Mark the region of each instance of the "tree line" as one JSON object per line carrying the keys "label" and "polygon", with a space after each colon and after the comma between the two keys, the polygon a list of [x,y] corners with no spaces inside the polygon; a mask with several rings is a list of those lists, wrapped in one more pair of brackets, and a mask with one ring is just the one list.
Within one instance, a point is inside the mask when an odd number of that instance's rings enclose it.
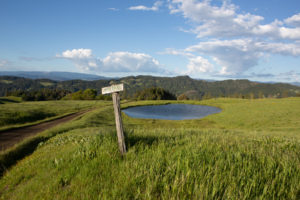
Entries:
{"label": "tree line", "polygon": [[97,91],[93,89],[80,90],[76,92],[71,92],[67,90],[59,89],[42,89],[34,91],[19,90],[11,91],[6,93],[6,96],[12,96],[21,97],[23,101],[39,101],[60,100],[110,100],[112,99],[111,95],[100,95],[102,94],[97,95]]}
{"label": "tree line", "polygon": [[[16,77],[0,76],[0,96],[5,96],[9,92],[18,90],[25,91],[38,91],[42,89],[62,89],[72,93],[82,90],[82,94],[87,89],[94,89],[99,93],[101,92],[101,88],[112,84],[119,84],[123,82],[125,89],[120,96],[124,99],[130,99],[135,98],[136,93],[148,88],[163,88],[178,97],[183,94],[182,98],[187,98],[193,100],[198,100],[210,98],[223,97],[248,98],[277,98],[299,96],[300,94],[300,87],[282,83],[271,84],[254,82],[247,80],[234,80],[214,81],[196,80],[187,76],[169,77],[139,76],[130,76],[117,79],[89,81],[80,80],[60,81],[56,81],[44,79],[29,79]],[[105,98],[98,95],[98,98]],[[79,97],[83,99],[85,97]]]}
{"label": "tree line", "polygon": [[[282,93],[278,93],[274,95],[269,95],[267,96],[262,92],[255,93],[251,92],[245,94],[239,93],[230,94],[226,95],[222,94],[216,95],[209,92],[201,92],[193,90],[192,91],[188,91],[177,96],[169,91],[163,88],[159,87],[150,87],[138,91],[132,96],[127,96],[126,90],[121,93],[121,99],[144,100],[201,100],[215,98],[223,97],[232,98],[251,99],[266,98],[285,98],[290,96],[288,91]],[[18,90],[7,92],[6,96],[12,96],[21,97],[23,101],[37,101],[60,100],[112,100],[112,95],[106,95],[98,94],[97,90],[88,88],[84,90],[79,90],[73,93],[67,90],[61,89],[49,89],[45,88],[38,90],[34,91]],[[300,94],[295,95],[300,97]]]}
{"label": "tree line", "polygon": [[40,101],[55,100],[59,100],[66,96],[68,94],[70,94],[70,91],[65,90],[61,89],[47,89],[46,88],[42,89],[33,91],[20,90],[10,91],[6,93],[6,96],[12,96],[21,97],[23,101]]}

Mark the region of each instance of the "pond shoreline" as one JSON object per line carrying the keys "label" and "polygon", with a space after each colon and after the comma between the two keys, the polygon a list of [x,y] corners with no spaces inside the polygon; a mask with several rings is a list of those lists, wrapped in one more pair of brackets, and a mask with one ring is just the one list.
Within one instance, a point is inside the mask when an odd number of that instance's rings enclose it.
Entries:
{"label": "pond shoreline", "polygon": [[209,106],[204,105],[186,104],[177,104],[167,103],[169,104],[157,105],[148,105],[132,107],[128,107],[124,109],[122,109],[123,112],[130,117],[136,118],[149,119],[175,120],[185,120],[200,119],[212,114],[220,113],[222,111],[220,108]]}

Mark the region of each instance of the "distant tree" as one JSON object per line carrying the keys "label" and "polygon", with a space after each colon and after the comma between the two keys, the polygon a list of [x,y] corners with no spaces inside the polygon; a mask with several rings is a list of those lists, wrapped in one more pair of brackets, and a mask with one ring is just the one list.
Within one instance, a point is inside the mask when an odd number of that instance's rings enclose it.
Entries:
{"label": "distant tree", "polygon": [[112,96],[110,95],[105,95],[99,94],[96,98],[97,100],[101,100],[110,101],[112,100]]}
{"label": "distant tree", "polygon": [[133,96],[138,100],[176,100],[176,96],[168,91],[162,88],[151,87],[153,88],[148,88],[138,92]]}
{"label": "distant tree", "polygon": [[249,95],[249,99],[255,99],[255,97],[254,93],[250,93]]}
{"label": "distant tree", "polygon": [[258,98],[262,99],[263,97],[264,99],[264,95],[262,91],[259,91],[258,96]]}
{"label": "distant tree", "polygon": [[93,89],[87,89],[83,92],[82,97],[82,99],[87,100],[94,100],[97,95],[97,91]]}
{"label": "distant tree", "polygon": [[74,100],[83,100],[83,91],[81,90],[78,91],[71,94],[71,99]]}
{"label": "distant tree", "polygon": [[212,97],[210,92],[208,92],[204,94],[203,99],[211,99]]}
{"label": "distant tree", "polygon": [[283,91],[281,95],[282,98],[285,98],[289,97],[289,92],[287,91]]}
{"label": "distant tree", "polygon": [[178,96],[177,99],[178,100],[189,100],[189,98],[184,94],[182,94]]}

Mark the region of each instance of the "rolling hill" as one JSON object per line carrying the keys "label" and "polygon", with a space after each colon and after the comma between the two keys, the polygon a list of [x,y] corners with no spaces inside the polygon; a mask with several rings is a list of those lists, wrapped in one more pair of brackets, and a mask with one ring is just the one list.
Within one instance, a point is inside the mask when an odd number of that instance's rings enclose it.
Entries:
{"label": "rolling hill", "polygon": [[89,88],[95,89],[100,93],[102,87],[107,86],[111,84],[124,83],[125,87],[125,91],[123,93],[123,98],[128,98],[133,96],[136,92],[145,88],[156,87],[161,87],[178,96],[185,93],[190,99],[200,99],[212,97],[219,97],[223,96],[228,97],[242,97],[246,98],[253,97],[279,97],[296,96],[300,95],[300,87],[283,83],[279,83],[271,84],[254,82],[247,80],[235,80],[213,81],[196,80],[187,76],[167,77],[139,76],[131,76],[118,79],[92,80],[94,81],[78,80],[57,81],[48,79],[32,79],[8,76],[0,76],[0,96],[4,96],[7,92],[17,90],[24,90],[31,91],[45,88],[54,89],[61,89],[68,90],[72,92]]}
{"label": "rolling hill", "polygon": [[111,79],[107,77],[90,74],[81,73],[69,72],[52,72],[32,71],[0,71],[0,76],[11,76],[27,78],[34,79],[49,79],[58,81],[73,80],[77,79],[84,80],[94,80]]}

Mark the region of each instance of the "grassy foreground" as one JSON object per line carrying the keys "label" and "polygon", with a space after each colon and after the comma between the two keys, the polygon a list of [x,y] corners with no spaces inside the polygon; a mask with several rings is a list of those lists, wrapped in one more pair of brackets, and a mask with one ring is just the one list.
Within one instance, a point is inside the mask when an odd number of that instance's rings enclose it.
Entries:
{"label": "grassy foreground", "polygon": [[[99,105],[98,109],[75,121],[42,133],[39,137],[48,136],[49,140],[40,143],[32,155],[28,156],[6,172],[0,181],[0,199],[7,199],[300,199],[300,98],[282,99],[249,100],[231,99],[220,99],[188,103],[198,103],[217,106],[223,109],[221,113],[198,120],[188,120],[176,121],[133,119],[123,115],[124,124],[127,140],[128,152],[125,157],[121,157],[118,152],[112,107]],[[124,107],[142,104],[167,103],[166,102],[134,102],[122,104]]]}

